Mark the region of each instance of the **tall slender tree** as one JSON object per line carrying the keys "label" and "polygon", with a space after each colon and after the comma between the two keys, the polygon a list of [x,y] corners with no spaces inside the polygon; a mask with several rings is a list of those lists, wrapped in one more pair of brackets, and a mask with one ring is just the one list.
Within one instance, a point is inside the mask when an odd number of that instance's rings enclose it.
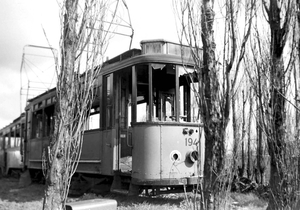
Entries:
{"label": "tall slender tree", "polygon": [[287,189],[287,185],[285,177],[284,161],[285,139],[285,87],[286,89],[285,71],[283,59],[283,51],[286,44],[289,32],[289,26],[292,14],[292,0],[285,1],[275,0],[270,0],[269,2],[263,1],[264,8],[267,15],[267,19],[270,29],[270,65],[269,70],[270,84],[269,93],[270,91],[269,111],[267,115],[268,119],[267,141],[269,150],[270,159],[270,186],[273,195],[270,198],[268,209],[279,209],[285,206],[285,199],[284,197]]}
{"label": "tall slender tree", "polygon": [[[298,58],[298,67],[296,63],[295,62],[294,75],[295,94],[296,107],[300,107],[300,95],[298,91],[299,91],[300,85],[300,81],[299,77],[300,77],[299,71],[300,67],[300,37],[299,33],[296,32],[300,30],[300,0],[296,0],[296,21],[297,23],[295,28],[294,29],[294,40],[296,43]],[[296,139],[298,139],[300,135],[300,111],[297,110],[296,113],[296,124],[297,132]]]}
{"label": "tall slender tree", "polygon": [[56,90],[56,112],[54,133],[47,151],[44,151],[44,161],[43,167],[46,179],[46,185],[43,209],[64,209],[72,176],[75,172],[80,158],[83,138],[83,133],[90,111],[94,97],[97,95],[96,80],[101,68],[100,64],[103,62],[103,54],[107,46],[108,36],[104,29],[104,21],[108,7],[106,0],[63,0],[60,6],[61,12],[61,38],[60,42],[61,52],[61,60],[56,62],[56,67],[58,76],[58,80]]}
{"label": "tall slender tree", "polygon": [[[205,138],[205,152],[204,175],[204,202],[210,209],[213,206],[208,204],[214,203],[214,194],[219,191],[217,179],[223,169],[224,165],[226,130],[229,121],[231,98],[237,79],[238,71],[245,52],[246,45],[250,32],[253,12],[255,1],[250,0],[245,3],[245,26],[242,37],[238,45],[237,24],[237,16],[238,12],[237,8],[241,5],[239,1],[227,0],[224,5],[225,11],[224,25],[225,29],[223,34],[224,38],[223,58],[221,61],[223,68],[217,65],[216,52],[216,43],[214,37],[214,20],[215,16],[214,7],[214,0],[191,1],[183,0],[175,2],[180,8],[178,13],[180,17],[181,30],[180,35],[181,41],[187,42],[191,48],[196,66],[196,70],[199,77],[199,108],[204,126]],[[233,84],[229,84],[232,79]]]}
{"label": "tall slender tree", "polygon": [[252,114],[253,106],[252,89],[250,85],[249,93],[248,98],[249,96],[249,107],[248,124],[248,144],[247,146],[248,150],[247,167],[247,175],[248,179],[251,179],[252,171],[253,168],[252,161],[251,142],[251,133]]}
{"label": "tall slender tree", "polygon": [[205,158],[206,156],[204,167],[204,188],[205,202],[207,203],[208,209],[212,209],[211,203],[213,199],[211,197],[215,190],[214,185],[215,181],[223,166],[224,149],[224,138],[225,134],[222,123],[225,123],[228,118],[229,113],[228,106],[230,102],[227,100],[225,110],[226,113],[223,119],[220,119],[219,108],[217,105],[218,97],[219,89],[218,79],[216,71],[215,45],[213,25],[215,13],[214,13],[212,1],[206,0],[202,0],[201,25],[202,31],[201,35],[203,47],[203,68],[201,73],[203,95],[205,99],[205,106],[201,107],[204,125],[205,136],[206,140],[205,145]]}

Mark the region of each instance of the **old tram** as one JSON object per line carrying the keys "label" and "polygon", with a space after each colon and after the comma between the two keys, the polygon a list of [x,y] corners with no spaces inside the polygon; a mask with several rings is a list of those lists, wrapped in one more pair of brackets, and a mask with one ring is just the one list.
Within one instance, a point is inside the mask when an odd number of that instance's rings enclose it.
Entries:
{"label": "old tram", "polygon": [[[97,91],[97,96],[93,104],[91,115],[86,126],[81,156],[75,177],[86,177],[86,180],[98,179],[98,183],[106,177],[113,179],[112,190],[129,189],[131,193],[136,193],[143,189],[154,188],[158,191],[163,188],[173,189],[184,186],[192,186],[197,183],[198,178],[202,176],[204,159],[204,136],[199,117],[199,109],[197,103],[197,97],[194,90],[199,87],[197,77],[194,71],[194,64],[190,55],[190,48],[174,43],[163,40],[141,41],[141,49],[133,49],[107,61],[103,65],[95,87]],[[47,149],[51,133],[53,129],[55,106],[55,88],[27,101],[25,127],[26,132],[25,141],[25,157],[24,164],[33,174],[42,170],[42,160],[43,150]]]}

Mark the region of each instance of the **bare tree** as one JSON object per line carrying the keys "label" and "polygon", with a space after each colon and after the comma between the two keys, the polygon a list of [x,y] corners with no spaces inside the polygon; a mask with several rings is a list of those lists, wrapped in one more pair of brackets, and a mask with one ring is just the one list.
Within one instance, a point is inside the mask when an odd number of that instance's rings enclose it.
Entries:
{"label": "bare tree", "polygon": [[289,32],[289,26],[292,14],[292,0],[285,1],[271,0],[268,2],[263,1],[264,8],[267,15],[267,21],[270,27],[270,65],[269,69],[270,73],[269,75],[270,79],[270,93],[269,110],[267,115],[268,121],[267,138],[269,153],[271,159],[270,166],[270,186],[273,194],[271,197],[268,209],[277,209],[285,206],[283,197],[286,190],[286,183],[284,167],[285,133],[285,88],[286,88],[285,71],[283,60],[283,50],[286,44]]}
{"label": "bare tree", "polygon": [[252,172],[252,168],[254,167],[251,167],[252,161],[251,162],[252,157],[251,148],[251,133],[252,113],[253,106],[252,89],[250,85],[249,96],[249,107],[248,124],[248,156],[247,161],[248,159],[247,166],[247,175],[248,179],[251,179]]}
{"label": "bare tree", "polygon": [[242,156],[241,161],[242,161],[240,170],[239,175],[239,177],[242,177],[244,173],[245,169],[245,141],[244,141],[246,134],[246,127],[245,129],[246,123],[246,119],[245,115],[246,111],[246,107],[247,97],[245,95],[244,91],[242,91],[242,138],[241,136],[242,144],[242,152],[241,150]]}
{"label": "bare tree", "polygon": [[[297,49],[298,59],[298,67],[295,62],[294,71],[294,76],[295,94],[295,98],[296,106],[299,107],[300,107],[300,98],[299,93],[300,81],[299,79],[300,75],[298,71],[299,71],[300,67],[300,37],[299,33],[297,33],[300,29],[300,0],[296,0],[296,20],[297,24],[295,25],[298,27],[294,27],[294,41],[296,45]],[[300,135],[300,111],[297,110],[296,113],[296,123],[297,133],[295,137],[296,140],[299,139]]]}
{"label": "bare tree", "polygon": [[254,25],[254,31],[251,36],[250,52],[247,55],[245,61],[246,62],[245,67],[246,72],[255,96],[254,98],[256,101],[256,117],[255,121],[256,125],[257,151],[256,149],[257,158],[256,165],[257,169],[257,173],[260,174],[260,179],[256,179],[263,185],[263,179],[266,167],[265,166],[266,161],[264,157],[264,141],[267,136],[267,132],[268,128],[267,123],[265,116],[269,109],[269,96],[268,92],[269,82],[269,73],[268,75],[269,59],[270,61],[269,55],[264,46],[268,45],[268,40],[261,34],[269,34],[265,31],[261,32],[261,18],[257,15],[261,15],[256,13],[256,21]]}
{"label": "bare tree", "polygon": [[[232,95],[232,101],[231,99],[232,107],[232,120],[233,136],[233,140],[232,157],[233,161],[232,166],[232,174],[236,174],[237,167],[238,163],[238,152],[239,144],[242,143],[241,138],[240,132],[240,127],[241,127],[238,121],[239,121],[238,116],[238,110],[236,106],[237,104],[236,96],[237,98],[237,93]],[[241,167],[239,167],[239,171],[237,172],[240,172]],[[243,160],[243,152],[242,154],[242,162]]]}
{"label": "bare tree", "polygon": [[[264,177],[265,167],[263,153],[263,131],[261,122],[262,122],[261,118],[260,109],[257,109],[256,122],[256,134],[257,142],[256,157],[256,161],[256,182],[259,184],[263,185],[264,183]],[[256,106],[257,104],[257,108],[259,104],[257,99]]]}
{"label": "bare tree", "polygon": [[[244,140],[246,135],[245,123],[246,119],[246,104],[248,99],[249,98],[245,96],[245,91],[243,90],[241,91],[242,97],[242,101],[238,100],[238,93],[233,94],[231,98],[232,98],[232,117],[233,139],[233,152],[232,150],[233,158],[232,171],[235,176],[236,174],[238,178],[242,177],[244,173],[245,169],[245,144]],[[237,106],[238,102],[242,102],[242,107],[241,114],[239,114],[239,110]],[[241,116],[240,118],[238,117]],[[237,175],[236,173],[237,170]]]}
{"label": "bare tree", "polygon": [[[294,73],[295,101],[296,107],[300,108],[300,97],[299,93],[300,83],[300,76],[299,72],[300,66],[300,37],[299,33],[300,27],[300,0],[296,0],[296,23],[294,29],[294,40],[293,40],[296,46],[296,54],[298,55],[297,60],[298,58],[298,66],[296,62],[294,64]],[[298,150],[300,147],[299,145],[300,131],[300,111],[296,109],[295,124],[296,128],[295,139]],[[298,151],[296,153],[298,158],[297,159],[297,169],[296,186],[296,190],[300,190],[300,152]],[[297,202],[298,202],[297,207],[299,207],[300,205],[300,201],[299,197]]]}
{"label": "bare tree", "polygon": [[[44,158],[43,167],[46,179],[46,186],[43,209],[64,209],[66,200],[68,193],[72,175],[75,173],[81,153],[84,129],[89,115],[93,100],[97,93],[96,84],[97,77],[101,68],[100,64],[103,62],[103,54],[106,48],[108,39],[107,32],[104,32],[104,21],[108,7],[106,0],[64,0],[60,6],[61,12],[61,38],[60,42],[61,52],[61,60],[56,62],[56,66],[58,77],[56,103],[55,127],[48,151],[44,151]],[[84,74],[80,73],[84,70]]]}
{"label": "bare tree", "polygon": [[[214,8],[214,1],[210,0],[194,1],[181,0],[183,1],[175,1],[180,8],[178,13],[180,17],[181,27],[180,40],[188,43],[193,53],[193,58],[196,64],[196,68],[199,78],[199,107],[204,125],[205,139],[206,137],[205,148],[204,179],[204,203],[209,209],[213,207],[210,204],[214,203],[214,194],[219,190],[218,179],[224,165],[226,130],[229,120],[231,99],[238,76],[239,68],[245,53],[246,44],[250,33],[252,18],[255,5],[255,1],[251,0],[246,2],[242,11],[245,11],[245,27],[243,31],[242,38],[238,44],[237,25],[237,20],[238,10],[241,5],[239,1],[228,0],[224,3],[225,9],[224,25],[225,27],[223,37],[223,55],[221,61],[223,68],[217,65],[215,36],[214,31],[214,19],[215,15]],[[229,84],[232,79],[233,84]]]}

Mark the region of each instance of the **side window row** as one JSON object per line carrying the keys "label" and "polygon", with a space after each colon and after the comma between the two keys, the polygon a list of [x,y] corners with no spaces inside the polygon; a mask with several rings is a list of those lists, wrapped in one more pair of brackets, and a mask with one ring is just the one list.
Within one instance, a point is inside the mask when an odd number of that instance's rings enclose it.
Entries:
{"label": "side window row", "polygon": [[[31,134],[31,138],[40,138],[49,136],[53,133],[54,129],[54,119],[55,105],[53,104],[46,107],[38,106],[34,105],[34,108],[38,107],[38,109],[32,112],[31,121]],[[105,112],[102,117],[104,121],[103,128],[108,129],[112,127],[113,121],[112,114],[113,116],[113,76],[114,75],[110,74],[104,77],[104,100],[103,104],[105,108]],[[90,114],[89,118],[88,118],[85,126],[85,130],[91,130],[100,128],[100,106],[99,95],[96,94],[96,97],[93,103]],[[30,125],[27,126],[30,128]]]}

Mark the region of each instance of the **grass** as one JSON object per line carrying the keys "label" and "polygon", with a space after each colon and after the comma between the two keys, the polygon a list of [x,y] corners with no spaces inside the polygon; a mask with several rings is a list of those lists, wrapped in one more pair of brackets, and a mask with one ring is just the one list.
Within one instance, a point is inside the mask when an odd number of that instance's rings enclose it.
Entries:
{"label": "grass", "polygon": [[[111,193],[107,195],[106,194],[105,198],[112,199],[116,200],[118,204],[118,210],[162,210],[175,210],[184,209],[183,207],[185,202],[183,198],[183,196],[179,196],[174,194],[168,195],[162,195],[153,197],[139,196],[128,196],[119,194],[115,194]],[[85,194],[79,198],[72,199],[68,199],[69,203],[77,200],[84,200],[88,199],[103,198],[100,196],[98,196],[94,194]]]}
{"label": "grass", "polygon": [[[44,185],[34,183],[29,186],[22,188],[19,187],[17,179],[3,178],[0,181],[0,210],[5,210],[9,209],[18,210],[24,210],[22,209],[31,210],[42,209],[43,196],[44,192]],[[118,210],[176,210],[183,209],[188,210],[189,208],[183,193],[179,194],[175,194],[161,195],[153,197],[139,196],[129,196],[110,193],[104,196],[104,198],[115,199],[118,204]],[[229,210],[233,209],[248,210],[262,210],[266,208],[267,203],[254,194],[252,193],[245,194],[237,193],[231,193],[223,200],[227,202],[221,206],[220,210]],[[102,196],[89,193],[77,198],[68,198],[68,202],[73,202],[79,200],[85,200],[99,198],[103,198]]]}
{"label": "grass", "polygon": [[231,193],[231,197],[234,201],[238,203],[237,205],[242,206],[248,206],[250,205],[258,207],[264,207],[266,204],[266,202],[260,199],[259,198],[258,196],[253,193],[241,194],[243,193]]}
{"label": "grass", "polygon": [[26,209],[30,210],[37,209],[42,209],[42,205],[44,188],[42,185],[36,184],[32,184],[29,186],[25,188],[19,188],[19,183],[17,179],[9,178],[2,178],[4,179],[0,179],[0,210],[9,210],[7,209],[20,210]]}

